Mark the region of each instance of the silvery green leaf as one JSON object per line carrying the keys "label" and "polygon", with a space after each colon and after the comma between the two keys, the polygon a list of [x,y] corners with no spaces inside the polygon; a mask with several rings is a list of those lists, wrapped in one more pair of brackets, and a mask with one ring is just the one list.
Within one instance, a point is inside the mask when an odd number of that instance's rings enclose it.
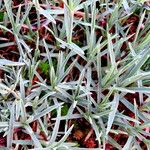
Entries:
{"label": "silvery green leaf", "polygon": [[150,93],[150,87],[131,87],[127,89],[132,90],[135,92],[144,93]]}
{"label": "silvery green leaf", "polygon": [[22,62],[16,62],[5,59],[0,59],[0,65],[13,66],[22,66],[26,64]]}
{"label": "silvery green leaf", "polygon": [[53,130],[50,141],[48,142],[51,143],[55,142],[57,137],[60,125],[61,109],[61,108],[60,106],[57,110],[57,116],[54,128],[53,129]]}
{"label": "silvery green leaf", "polygon": [[13,32],[4,26],[2,25],[0,25],[0,28],[5,30],[13,34]]}
{"label": "silvery green leaf", "polygon": [[53,14],[57,15],[64,14],[64,9],[63,9],[59,8],[61,9],[57,9],[51,10],[53,9],[50,10],[48,10],[46,11],[50,13],[48,14]]}
{"label": "silvery green leaf", "polygon": [[67,47],[72,50],[77,54],[82,57],[82,58],[86,60],[86,57],[84,55],[84,51],[81,49],[83,48],[81,48],[74,43],[67,43],[58,38],[55,39],[60,42],[63,46]]}
{"label": "silvery green leaf", "polygon": [[29,140],[13,140],[12,142],[13,144],[24,145],[33,145],[34,144],[33,141]]}
{"label": "silvery green leaf", "polygon": [[123,2],[122,2],[125,10],[126,10],[127,13],[130,13],[130,8],[127,0],[123,0]]}
{"label": "silvery green leaf", "polygon": [[56,21],[55,20],[51,15],[48,10],[44,10],[44,9],[40,7],[39,9],[38,9],[40,14],[44,15],[47,19],[55,24],[56,24]]}
{"label": "silvery green leaf", "polygon": [[116,114],[119,103],[119,101],[120,95],[117,93],[115,93],[114,98],[112,102],[111,110],[113,110],[109,113],[107,127],[106,132],[106,134],[107,136],[113,124]]}
{"label": "silvery green leaf", "polygon": [[13,42],[7,42],[9,43],[4,43],[0,44],[0,48],[7,47],[15,45],[15,43]]}
{"label": "silvery green leaf", "polygon": [[61,139],[55,146],[55,147],[59,145],[64,142],[65,142],[65,141],[70,134],[74,126],[75,125],[72,125]]}
{"label": "silvery green leaf", "polygon": [[11,113],[10,118],[9,125],[9,129],[7,137],[7,148],[11,149],[12,147],[13,136],[14,124],[15,119],[14,114],[14,110],[15,106],[14,108],[14,103],[13,103],[10,110]]}
{"label": "silvery green leaf", "polygon": [[130,147],[133,140],[133,136],[129,136],[129,137],[126,143],[122,149],[123,150],[128,150]]}
{"label": "silvery green leaf", "polygon": [[41,112],[40,112],[35,115],[34,114],[34,119],[32,120],[35,120],[39,118],[44,116],[45,115],[49,113],[53,110],[58,108],[64,103],[60,103],[60,104],[52,106],[49,107]]}
{"label": "silvery green leaf", "polygon": [[40,142],[34,133],[32,129],[29,125],[25,125],[24,127],[27,131],[28,133],[31,137],[31,138],[33,141],[35,145],[35,147],[43,148],[42,147],[42,146]]}

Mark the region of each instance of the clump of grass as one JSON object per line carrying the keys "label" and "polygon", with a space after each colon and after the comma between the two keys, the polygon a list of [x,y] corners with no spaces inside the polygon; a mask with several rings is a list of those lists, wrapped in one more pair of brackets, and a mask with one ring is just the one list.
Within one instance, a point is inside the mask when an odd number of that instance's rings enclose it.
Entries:
{"label": "clump of grass", "polygon": [[80,149],[80,147],[98,149],[120,149],[124,150],[137,149],[149,149],[150,145],[149,134],[150,118],[149,114],[150,82],[150,72],[149,68],[150,50],[150,10],[148,1],[106,0],[65,0],[57,1],[37,0],[31,1],[5,0],[0,3],[0,87],[0,142],[0,146],[7,149],[33,149],[37,150],[58,149]]}

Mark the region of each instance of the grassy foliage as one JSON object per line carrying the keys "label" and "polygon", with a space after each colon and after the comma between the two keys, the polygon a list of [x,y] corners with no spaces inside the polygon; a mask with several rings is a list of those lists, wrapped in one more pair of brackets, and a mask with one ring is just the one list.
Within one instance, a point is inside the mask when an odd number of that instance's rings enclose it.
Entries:
{"label": "grassy foliage", "polygon": [[83,148],[110,150],[115,148],[120,150],[149,149],[150,145],[150,105],[150,69],[149,65],[150,57],[150,5],[148,1],[137,0],[41,0],[26,1],[13,0],[0,1],[0,101],[0,141],[4,141],[0,145],[8,149],[26,149],[45,150],[54,149],[61,150],[70,149],[74,150]]}

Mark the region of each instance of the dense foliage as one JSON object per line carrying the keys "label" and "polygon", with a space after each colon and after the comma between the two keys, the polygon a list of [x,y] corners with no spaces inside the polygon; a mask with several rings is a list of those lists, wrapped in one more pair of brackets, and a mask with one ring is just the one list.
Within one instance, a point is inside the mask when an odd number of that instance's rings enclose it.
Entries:
{"label": "dense foliage", "polygon": [[7,149],[22,150],[32,149],[37,150],[76,150],[83,149],[124,150],[147,150],[150,146],[150,2],[147,0],[32,0],[1,0],[0,3],[0,146]]}

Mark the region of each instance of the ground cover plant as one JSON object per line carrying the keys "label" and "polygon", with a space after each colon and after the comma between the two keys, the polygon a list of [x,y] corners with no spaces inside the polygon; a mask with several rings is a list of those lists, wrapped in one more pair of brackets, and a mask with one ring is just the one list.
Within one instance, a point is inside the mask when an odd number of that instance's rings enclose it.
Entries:
{"label": "ground cover plant", "polygon": [[0,145],[1,149],[28,150],[28,149],[41,150],[76,150],[85,149],[112,150],[148,150],[150,147],[150,4],[149,0],[1,0],[0,3]]}

